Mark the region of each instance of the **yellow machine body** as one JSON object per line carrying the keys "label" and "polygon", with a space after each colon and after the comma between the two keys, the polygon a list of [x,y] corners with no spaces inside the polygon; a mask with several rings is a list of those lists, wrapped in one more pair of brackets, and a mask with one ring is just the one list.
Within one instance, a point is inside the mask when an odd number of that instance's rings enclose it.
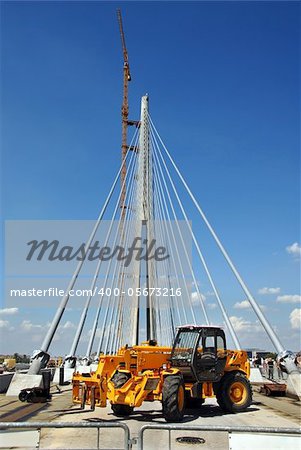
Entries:
{"label": "yellow machine body", "polygon": [[[105,407],[108,400],[111,404],[126,405],[132,407],[139,407],[145,401],[162,401],[162,390],[165,377],[172,375],[182,374],[180,369],[171,367],[169,361],[172,348],[148,345],[122,347],[116,355],[100,355],[97,371],[89,373],[75,373],[73,377],[73,403],[79,403],[84,407],[85,403],[92,407]],[[239,350],[226,350],[227,358],[224,372],[239,371],[249,379],[250,373],[250,363],[246,352]],[[199,398],[205,399],[215,396],[213,382],[203,382]],[[128,379],[120,388],[116,388],[112,379],[116,372],[126,374]],[[190,396],[195,397],[193,391],[194,383],[185,382],[185,389]]]}

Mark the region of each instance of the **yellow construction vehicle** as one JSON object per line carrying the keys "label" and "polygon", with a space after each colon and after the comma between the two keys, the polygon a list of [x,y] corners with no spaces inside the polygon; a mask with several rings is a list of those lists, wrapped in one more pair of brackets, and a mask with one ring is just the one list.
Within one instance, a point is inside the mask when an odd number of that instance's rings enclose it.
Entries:
{"label": "yellow construction vehicle", "polygon": [[98,366],[96,371],[91,373],[75,373],[73,377],[73,401],[82,405],[89,404],[93,410],[95,406],[105,407],[109,401],[115,416],[125,416],[130,415],[135,407],[139,407],[145,401],[153,401],[158,400],[162,402],[163,415],[168,422],[178,422],[182,420],[185,410],[185,406],[200,406],[206,398],[215,397],[220,407],[225,411],[234,413],[244,411],[252,402],[252,393],[249,380],[250,370],[250,365],[246,351],[237,350],[227,350],[224,331],[220,327],[187,325],[179,327],[176,336],[173,347],[159,347],[155,341],[149,341],[143,345],[130,347],[122,347],[116,355],[101,355]]}

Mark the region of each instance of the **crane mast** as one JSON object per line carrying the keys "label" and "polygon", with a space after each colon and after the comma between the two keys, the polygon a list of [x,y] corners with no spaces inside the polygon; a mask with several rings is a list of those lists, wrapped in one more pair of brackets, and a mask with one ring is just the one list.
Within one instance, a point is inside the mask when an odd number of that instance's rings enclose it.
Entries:
{"label": "crane mast", "polygon": [[123,54],[123,99],[121,112],[122,116],[122,160],[124,162],[121,174],[121,186],[122,190],[120,199],[121,215],[124,219],[126,207],[125,202],[126,192],[126,188],[125,181],[127,168],[124,160],[128,149],[127,142],[127,128],[129,124],[128,121],[129,108],[128,101],[128,84],[131,79],[127,48],[126,47],[125,38],[123,29],[122,18],[120,9],[117,9],[117,15],[121,39]]}

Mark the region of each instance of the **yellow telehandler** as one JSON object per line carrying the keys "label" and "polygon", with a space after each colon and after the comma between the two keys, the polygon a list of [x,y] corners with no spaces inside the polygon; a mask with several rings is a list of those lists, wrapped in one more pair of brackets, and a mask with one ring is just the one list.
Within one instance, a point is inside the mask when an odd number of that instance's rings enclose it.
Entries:
{"label": "yellow telehandler", "polygon": [[96,371],[91,373],[75,373],[73,377],[73,403],[80,403],[84,409],[85,404],[91,405],[91,409],[97,407],[105,407],[109,401],[115,416],[128,416],[145,401],[161,401],[164,419],[168,422],[180,422],[183,418],[186,406],[200,406],[206,398],[215,397],[220,407],[225,411],[234,413],[244,411],[252,402],[252,393],[249,380],[250,370],[250,365],[246,351],[239,350],[227,350],[224,331],[220,327],[187,325],[178,327],[173,347],[161,347],[153,340],[149,341],[143,345],[130,347],[126,346],[122,347],[116,355],[100,355],[99,363]]}

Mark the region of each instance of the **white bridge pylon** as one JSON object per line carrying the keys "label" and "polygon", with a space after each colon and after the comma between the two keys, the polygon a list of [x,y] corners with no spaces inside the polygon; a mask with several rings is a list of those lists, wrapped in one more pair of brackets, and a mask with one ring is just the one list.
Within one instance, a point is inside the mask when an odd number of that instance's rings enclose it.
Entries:
{"label": "white bridge pylon", "polygon": [[[153,174],[152,156],[149,137],[148,116],[148,95],[142,97],[141,102],[140,132],[139,141],[139,150],[137,153],[138,164],[138,169],[136,177],[137,185],[137,189],[134,208],[136,209],[135,231],[136,235],[140,237],[144,236],[148,243],[155,239],[154,222]],[[147,339],[155,339],[156,335],[156,323],[155,313],[154,296],[149,293],[146,297],[146,335]],[[135,344],[139,344],[139,327],[140,305],[140,296],[134,294],[134,304],[132,309],[133,321],[132,336],[129,343]],[[145,269],[146,281],[146,290],[155,286],[155,272],[154,259],[146,261]],[[134,293],[141,287],[141,265],[140,261],[134,261]]]}
{"label": "white bridge pylon", "polygon": [[[154,241],[166,249],[169,258],[162,258],[159,263],[154,259],[134,259],[128,267],[124,260],[120,261],[112,259],[105,264],[105,274],[101,281],[104,290],[111,287],[111,295],[101,295],[95,299],[88,295],[81,312],[76,332],[64,365],[73,367],[77,358],[80,339],[89,334],[89,339],[84,357],[85,364],[91,362],[92,354],[96,351],[96,357],[101,353],[116,353],[121,344],[136,345],[144,339],[156,339],[160,345],[171,345],[176,326],[189,323],[198,324],[205,323],[210,324],[210,316],[200,291],[198,278],[187,245],[187,235],[211,286],[222,315],[225,326],[236,348],[240,350],[240,343],[198,241],[191,225],[177,187],[178,180],[189,196],[197,212],[206,226],[246,296],[250,304],[278,353],[284,352],[284,347],[253,297],[208,220],[168,150],[164,144],[149,114],[149,99],[146,94],[141,101],[141,112],[140,125],[136,130],[93,229],[86,243],[86,251],[93,243],[99,227],[108,212],[108,206],[115,205],[110,217],[110,225],[102,246],[121,246],[128,250],[136,239],[147,251],[148,247]],[[36,374],[45,366],[51,344],[69,302],[69,291],[74,288],[85,261],[80,261],[70,281],[69,285],[42,343],[40,350],[36,351],[29,373]],[[92,292],[95,286],[100,284],[100,273],[104,262],[99,259],[91,284],[88,288]],[[127,170],[120,192],[117,187],[122,171],[126,164]],[[196,293],[199,305],[192,301],[191,292],[192,285]],[[116,297],[113,293],[115,286],[120,290],[120,295]],[[176,289],[181,287],[181,295],[175,295]],[[184,227],[179,224],[179,210]],[[92,311],[91,305],[94,301],[96,310]],[[152,291],[151,287],[162,289]],[[163,296],[163,290],[169,295]],[[147,295],[142,295],[144,289]],[[130,288],[132,295],[128,294]],[[173,170],[172,174],[169,165]]]}

